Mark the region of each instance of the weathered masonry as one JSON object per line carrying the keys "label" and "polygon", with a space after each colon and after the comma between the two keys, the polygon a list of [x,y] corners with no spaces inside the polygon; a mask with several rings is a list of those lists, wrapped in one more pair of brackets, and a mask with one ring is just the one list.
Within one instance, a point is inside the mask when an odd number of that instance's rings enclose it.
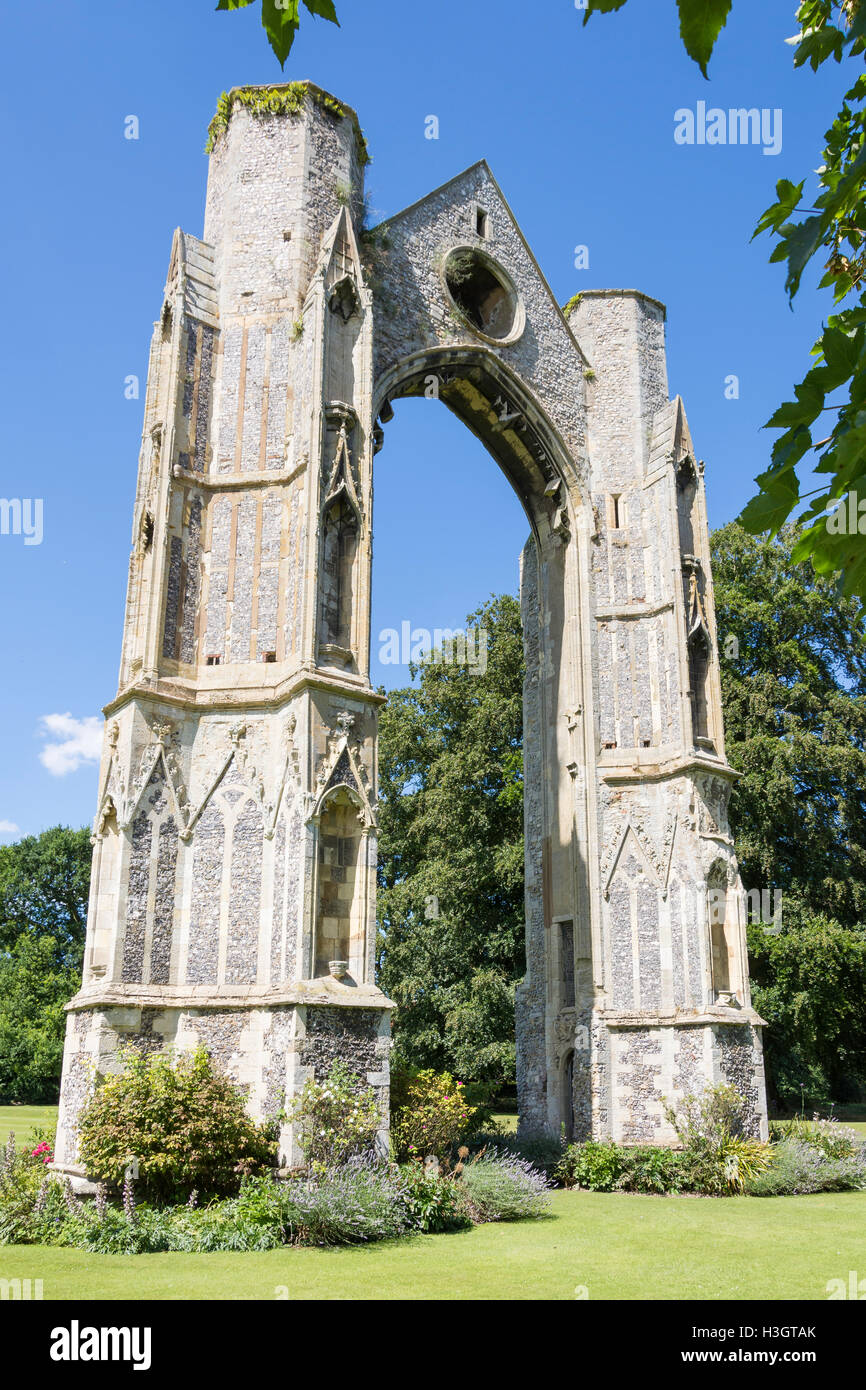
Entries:
{"label": "weathered masonry", "polygon": [[[57,1161],[75,1171],[77,1114],[96,1076],[116,1067],[119,1045],[192,1047],[200,1039],[249,1091],[252,1111],[271,1115],[337,1055],[380,1092],[386,1128],[390,1002],[374,985],[377,696],[368,679],[373,460],[397,397],[434,393],[483,440],[522,501],[531,530],[520,572],[526,652],[525,731],[527,974],[517,999],[518,1065],[522,1123],[632,1142],[670,1139],[663,1101],[727,1079],[751,1098],[756,1131],[766,1126],[759,1023],[750,1003],[738,872],[725,811],[734,775],[725,759],[703,478],[679,398],[668,400],[662,304],[634,290],[585,292],[563,315],[484,161],[366,235],[361,229],[365,151],[355,114],[309,83],[269,90],[242,89],[222,103],[210,161],[204,239],[176,231],[161,314],[152,341],[119,687],[106,711],[83,988],[69,1006]],[[287,1128],[282,1155],[295,1157]]]}

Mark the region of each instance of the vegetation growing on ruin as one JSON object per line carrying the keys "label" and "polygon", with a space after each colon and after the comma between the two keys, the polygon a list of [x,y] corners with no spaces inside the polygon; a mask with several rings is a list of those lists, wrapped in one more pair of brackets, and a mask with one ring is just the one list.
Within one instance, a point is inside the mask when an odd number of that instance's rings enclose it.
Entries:
{"label": "vegetation growing on ruin", "polygon": [[266,86],[248,86],[235,88],[228,92],[223,92],[218,100],[216,112],[209,125],[205,152],[211,154],[220,138],[227,130],[236,104],[243,106],[257,119],[275,115],[296,116],[302,111],[305,99],[308,94],[319,107],[338,119],[349,118],[353,122],[358,160],[362,167],[371,162],[366,139],[353,112],[332,96],[305,80],[290,83]]}

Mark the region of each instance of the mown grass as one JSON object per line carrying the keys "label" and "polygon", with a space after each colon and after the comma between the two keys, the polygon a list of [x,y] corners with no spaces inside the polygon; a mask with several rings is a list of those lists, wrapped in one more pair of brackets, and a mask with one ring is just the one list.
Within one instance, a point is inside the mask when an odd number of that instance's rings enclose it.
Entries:
{"label": "mown grass", "polygon": [[289,1249],[249,1254],[102,1256],[49,1247],[0,1246],[0,1278],[42,1278],[46,1300],[172,1300],[195,1299],[267,1300],[282,1296],[297,1300],[572,1300],[578,1297],[621,1300],[826,1299],[828,1280],[848,1277],[848,1270],[866,1270],[866,1193],[827,1194],[807,1197],[710,1199],[650,1197],[558,1191],[551,1195],[551,1217],[540,1221],[482,1226],[461,1234],[419,1237],[380,1245],[335,1250]]}
{"label": "mown grass", "polygon": [[19,1147],[26,1140],[34,1127],[50,1129],[56,1124],[58,1107],[54,1105],[30,1106],[0,1106],[0,1144],[5,1143],[10,1132],[14,1133]]}
{"label": "mown grass", "polygon": [[[366,1247],[334,1250],[288,1249],[252,1254],[101,1256],[52,1247],[0,1246],[0,1278],[42,1278],[45,1299],[213,1299],[264,1300],[277,1298],[331,1300],[573,1300],[585,1288],[590,1299],[715,1300],[825,1299],[828,1280],[848,1277],[848,1270],[866,1270],[866,1192],[783,1198],[672,1198],[557,1191],[551,1195],[551,1217],[537,1222],[483,1226],[458,1235],[426,1236]],[[0,1107],[0,1137],[13,1129],[20,1144],[34,1125],[49,1127],[56,1117],[56,1106]],[[866,1121],[843,1120],[866,1132]]]}

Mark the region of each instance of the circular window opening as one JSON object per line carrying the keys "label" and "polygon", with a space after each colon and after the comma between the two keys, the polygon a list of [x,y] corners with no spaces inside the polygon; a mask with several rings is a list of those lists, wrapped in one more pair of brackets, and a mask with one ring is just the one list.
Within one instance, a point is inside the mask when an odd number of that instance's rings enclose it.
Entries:
{"label": "circular window opening", "polygon": [[444,274],[447,289],[457,308],[472,327],[483,336],[499,341],[507,339],[514,333],[518,318],[518,297],[512,285],[489,261],[473,248],[461,248],[451,252],[445,261]]}

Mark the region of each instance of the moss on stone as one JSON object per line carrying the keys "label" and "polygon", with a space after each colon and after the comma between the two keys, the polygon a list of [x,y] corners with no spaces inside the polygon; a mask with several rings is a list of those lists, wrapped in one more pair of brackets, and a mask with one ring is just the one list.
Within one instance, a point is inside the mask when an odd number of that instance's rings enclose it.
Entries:
{"label": "moss on stone", "polygon": [[354,113],[335,98],[305,80],[291,83],[268,86],[251,86],[235,88],[228,92],[223,92],[218,100],[216,112],[209,125],[205,152],[209,154],[213,151],[219,139],[228,128],[235,103],[245,106],[256,118],[278,115],[294,116],[300,114],[307,94],[322,108],[339,120],[349,116],[353,122],[358,160],[362,167],[371,162],[366,140]]}

